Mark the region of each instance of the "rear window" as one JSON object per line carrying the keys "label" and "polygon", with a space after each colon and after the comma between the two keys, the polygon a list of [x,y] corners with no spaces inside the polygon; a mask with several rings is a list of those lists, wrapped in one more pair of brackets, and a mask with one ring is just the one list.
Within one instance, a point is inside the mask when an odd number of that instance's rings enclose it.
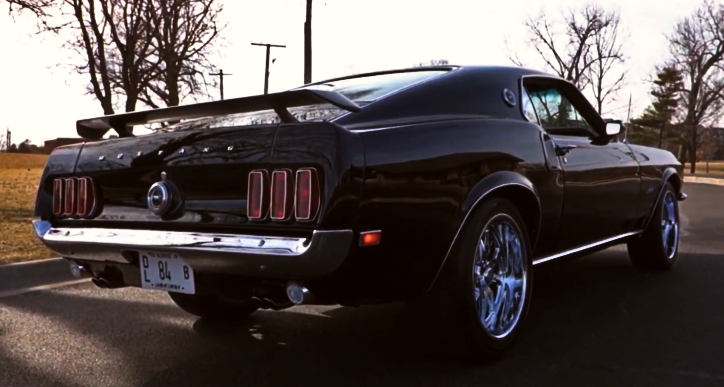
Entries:
{"label": "rear window", "polygon": [[386,95],[417,83],[447,72],[447,70],[431,70],[429,71],[416,71],[393,73],[358,77],[325,82],[301,87],[297,89],[313,89],[333,91],[337,92],[343,95],[361,105],[372,102]]}
{"label": "rear window", "polygon": [[[364,76],[353,78],[334,80],[300,87],[292,90],[307,89],[313,89],[333,91],[337,92],[356,102],[359,106],[363,106],[381,98],[386,95],[447,72],[447,70],[424,70]],[[159,131],[172,131],[209,128],[258,125],[263,124],[276,124],[282,122],[274,110],[265,110],[256,112],[226,115],[185,121],[165,128],[155,129]],[[301,122],[330,121],[346,113],[346,110],[340,109],[330,104],[311,105],[287,109]]]}

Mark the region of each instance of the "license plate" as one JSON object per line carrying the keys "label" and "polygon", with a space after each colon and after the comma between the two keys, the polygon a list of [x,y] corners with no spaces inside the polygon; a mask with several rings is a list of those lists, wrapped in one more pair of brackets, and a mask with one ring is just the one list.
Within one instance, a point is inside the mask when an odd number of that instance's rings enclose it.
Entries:
{"label": "license plate", "polygon": [[146,289],[168,291],[180,293],[195,294],[194,272],[192,268],[184,262],[182,258],[176,253],[152,252],[139,251],[142,288]]}

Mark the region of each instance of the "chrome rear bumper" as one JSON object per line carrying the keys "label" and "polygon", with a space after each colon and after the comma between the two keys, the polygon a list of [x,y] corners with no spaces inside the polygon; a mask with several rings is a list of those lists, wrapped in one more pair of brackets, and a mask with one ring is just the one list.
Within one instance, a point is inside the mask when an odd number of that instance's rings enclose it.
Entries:
{"label": "chrome rear bumper", "polygon": [[131,263],[134,251],[169,251],[176,252],[197,271],[208,271],[258,277],[300,279],[306,279],[329,274],[338,268],[345,259],[352,244],[353,230],[314,231],[311,238],[305,238],[182,232],[94,228],[53,228],[49,221],[35,220],[33,224],[36,235],[51,250],[63,257],[89,261]]}

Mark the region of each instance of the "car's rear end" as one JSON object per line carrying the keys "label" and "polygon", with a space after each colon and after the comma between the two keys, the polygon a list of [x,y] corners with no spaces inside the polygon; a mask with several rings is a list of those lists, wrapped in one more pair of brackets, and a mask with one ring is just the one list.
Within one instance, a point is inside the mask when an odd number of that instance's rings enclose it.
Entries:
{"label": "car's rear end", "polygon": [[[79,134],[96,140],[113,127],[122,137],[57,148],[49,158],[37,195],[35,231],[46,246],[69,261],[78,275],[90,276],[98,286],[110,288],[129,286],[191,294],[222,295],[226,297],[258,300],[264,306],[285,304],[288,285],[316,297],[316,303],[339,302],[337,271],[345,260],[354,258],[364,241],[366,230],[356,230],[355,223],[364,180],[364,149],[360,135],[328,120],[360,108],[340,93],[302,90],[207,104],[106,117],[78,122]],[[194,118],[147,135],[134,136],[126,129],[131,125],[175,121]]]}

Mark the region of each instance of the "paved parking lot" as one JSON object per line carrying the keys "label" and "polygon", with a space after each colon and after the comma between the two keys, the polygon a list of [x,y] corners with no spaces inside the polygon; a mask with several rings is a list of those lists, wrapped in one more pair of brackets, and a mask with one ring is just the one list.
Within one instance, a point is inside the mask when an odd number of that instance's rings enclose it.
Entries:
{"label": "paved parking lot", "polygon": [[318,386],[506,386],[713,386],[724,382],[724,187],[687,184],[689,199],[682,206],[684,229],[679,261],[673,271],[657,274],[641,274],[632,269],[624,248],[613,248],[579,260],[536,266],[533,304],[522,337],[504,360],[490,364],[464,364],[433,358],[416,349],[417,338],[407,333],[404,310],[399,304],[353,308],[331,307],[299,307],[281,312],[258,312],[246,323],[234,326],[211,325],[177,310],[165,294],[129,289],[106,291],[83,285],[0,298],[0,386]]}

